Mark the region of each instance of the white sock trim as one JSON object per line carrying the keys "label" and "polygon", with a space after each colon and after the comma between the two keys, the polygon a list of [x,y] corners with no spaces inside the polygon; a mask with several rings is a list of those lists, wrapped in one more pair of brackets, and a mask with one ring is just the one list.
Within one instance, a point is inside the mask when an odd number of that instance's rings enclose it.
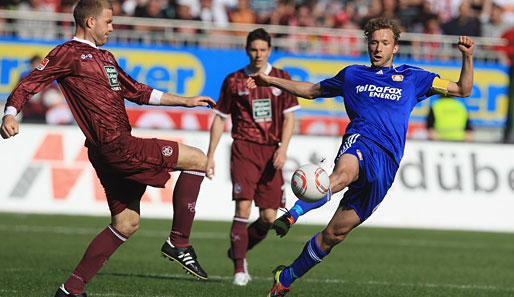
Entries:
{"label": "white sock trim", "polygon": [[108,227],[113,234],[117,237],[124,242],[128,239],[126,238],[125,237],[114,230],[115,229],[110,226],[112,225],[108,225]]}
{"label": "white sock trim", "polygon": [[200,176],[206,177],[204,176],[206,175],[205,172],[195,171],[182,171],[182,173],[190,174]]}
{"label": "white sock trim", "polygon": [[239,218],[240,217],[235,217],[234,216],[233,221],[243,222],[244,223],[248,223],[249,221],[249,219]]}
{"label": "white sock trim", "polygon": [[64,284],[62,284],[59,289],[61,290],[66,294],[71,294],[65,289]]}

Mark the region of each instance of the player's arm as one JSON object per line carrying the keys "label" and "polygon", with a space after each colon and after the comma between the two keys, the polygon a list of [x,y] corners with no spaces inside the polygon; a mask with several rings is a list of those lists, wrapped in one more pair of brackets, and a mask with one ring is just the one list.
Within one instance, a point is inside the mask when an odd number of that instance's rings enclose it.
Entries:
{"label": "player's arm", "polygon": [[294,128],[294,114],[292,111],[283,114],[284,117],[282,126],[282,130],[281,143],[279,147],[275,152],[273,158],[273,164],[274,168],[278,169],[282,169],[286,161],[287,157],[287,152],[288,146],[292,136]]}
{"label": "player's arm", "polygon": [[458,47],[462,54],[462,65],[459,80],[456,82],[449,81],[447,85],[447,95],[459,97],[467,97],[471,95],[472,88],[473,84],[473,60],[474,42],[471,38],[464,36],[460,36],[459,39]]}
{"label": "player's arm", "polygon": [[214,154],[222,134],[225,126],[226,117],[222,117],[220,114],[216,114],[210,128],[210,137],[208,150],[207,155],[207,160],[206,175],[210,180],[214,176],[215,172]]}
{"label": "player's arm", "polygon": [[7,99],[6,106],[0,129],[1,136],[5,139],[12,137],[19,133],[19,126],[15,117],[29,99],[36,94],[55,81],[69,74],[73,71],[73,60],[69,57],[74,53],[69,51],[69,48],[62,45],[53,49],[45,58],[42,63],[20,81],[13,90]]}
{"label": "player's arm", "polygon": [[247,86],[251,89],[255,88],[259,86],[274,86],[283,90],[298,97],[309,99],[313,99],[318,98],[322,96],[322,92],[320,83],[312,84],[314,83],[307,82],[290,80],[267,75],[263,73],[258,73],[251,75],[247,82]]}
{"label": "player's arm", "polygon": [[168,93],[162,93],[162,97],[160,99],[159,105],[168,106],[172,106],[195,107],[200,106],[209,107],[213,107],[217,104],[215,102],[212,98],[205,96],[201,96],[185,97],[172,94]]}

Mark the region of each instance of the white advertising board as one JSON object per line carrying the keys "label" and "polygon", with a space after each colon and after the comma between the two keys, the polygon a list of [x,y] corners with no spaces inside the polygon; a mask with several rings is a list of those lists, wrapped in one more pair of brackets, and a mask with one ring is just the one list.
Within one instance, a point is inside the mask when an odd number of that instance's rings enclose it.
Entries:
{"label": "white advertising board", "polygon": [[[404,158],[392,188],[379,208],[364,224],[370,226],[453,229],[514,232],[514,216],[510,213],[514,208],[514,160],[511,156],[514,149],[512,145],[473,144],[408,141]],[[103,190],[88,159],[83,136],[78,127],[20,125],[20,135],[0,142],[0,211],[14,212],[109,215]],[[215,154],[216,174],[213,180],[204,180],[197,205],[196,219],[232,220],[235,205],[231,200],[231,188],[229,165],[231,137],[225,132]],[[333,160],[341,141],[338,137],[318,137],[293,135],[288,153],[288,160],[284,169],[288,201],[286,207],[291,207],[296,199],[290,189],[289,180],[292,173],[300,164],[319,163],[331,173],[333,166]],[[172,218],[172,188],[178,173],[174,173],[166,189],[149,188],[141,201],[142,217]],[[134,130],[135,136],[173,139],[206,150],[208,146],[209,132]],[[301,219],[300,223],[327,224],[337,206],[343,193],[338,193],[328,204],[307,214]],[[256,208],[252,213],[252,219],[258,214]]]}

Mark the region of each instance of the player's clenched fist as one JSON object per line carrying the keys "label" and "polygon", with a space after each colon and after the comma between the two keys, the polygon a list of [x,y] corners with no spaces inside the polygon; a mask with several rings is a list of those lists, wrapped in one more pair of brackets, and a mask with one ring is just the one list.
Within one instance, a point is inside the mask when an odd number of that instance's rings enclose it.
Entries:
{"label": "player's clenched fist", "polygon": [[474,50],[474,41],[470,38],[466,36],[460,36],[459,38],[458,47],[461,52],[466,55],[472,55]]}
{"label": "player's clenched fist", "polygon": [[15,116],[9,115],[5,115],[2,120],[2,124],[0,129],[0,133],[2,137],[2,138],[6,139],[16,135],[19,133],[19,127],[17,122],[14,117]]}

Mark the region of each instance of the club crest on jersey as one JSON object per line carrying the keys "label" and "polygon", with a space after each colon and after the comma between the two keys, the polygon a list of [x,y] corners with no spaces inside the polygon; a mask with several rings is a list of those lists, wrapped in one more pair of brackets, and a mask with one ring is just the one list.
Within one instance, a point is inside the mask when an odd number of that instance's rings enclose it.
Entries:
{"label": "club crest on jersey", "polygon": [[279,96],[283,93],[282,92],[279,88],[273,87],[272,87],[271,91],[274,96]]}
{"label": "club crest on jersey", "polygon": [[170,157],[173,153],[173,148],[170,146],[166,146],[162,147],[162,154],[166,157]]}
{"label": "club crest on jersey", "polygon": [[392,75],[393,82],[394,81],[403,81],[403,75]]}
{"label": "club crest on jersey", "polygon": [[361,151],[358,149],[357,148],[356,152],[358,156],[358,157],[362,162],[363,158]]}
{"label": "club crest on jersey", "polygon": [[42,70],[46,67],[49,62],[49,60],[50,59],[46,58],[36,67],[36,69],[41,71]]}
{"label": "club crest on jersey", "polygon": [[234,186],[234,193],[238,194],[242,192],[242,185],[238,183],[237,182]]}

